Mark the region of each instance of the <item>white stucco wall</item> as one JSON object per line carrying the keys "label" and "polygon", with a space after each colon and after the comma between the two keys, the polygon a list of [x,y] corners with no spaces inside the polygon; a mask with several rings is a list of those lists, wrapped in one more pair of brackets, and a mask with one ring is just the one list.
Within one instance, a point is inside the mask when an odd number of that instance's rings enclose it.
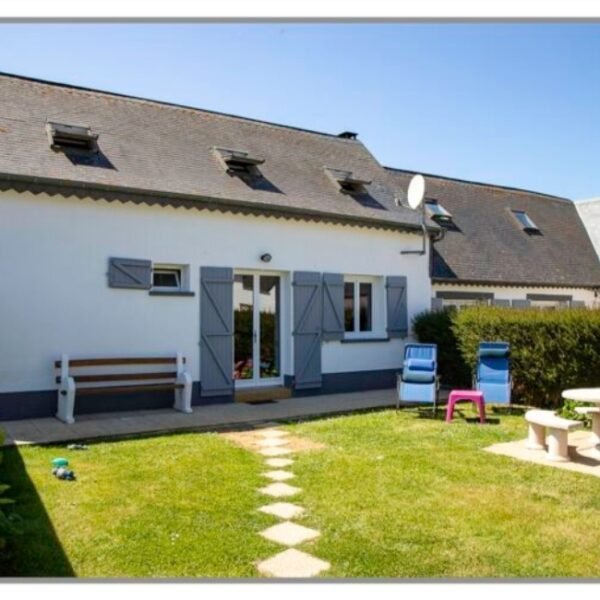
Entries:
{"label": "white stucco wall", "polygon": [[[361,228],[172,208],[4,192],[0,194],[0,333],[0,392],[54,389],[52,362],[65,352],[73,356],[107,356],[152,355],[180,351],[186,355],[193,380],[199,380],[199,266],[226,266],[243,269],[269,270],[282,273],[283,371],[292,375],[290,273],[296,269],[370,276],[407,275],[409,317],[429,307],[432,294],[428,268],[429,256],[401,255],[400,250],[420,248],[418,235]],[[147,291],[108,288],[106,273],[110,256],[149,259],[156,263],[189,264],[192,297],[151,297]],[[325,343],[322,351],[324,373],[395,368],[401,366],[402,340],[356,344]],[[274,258],[267,266],[258,259],[266,251]],[[381,295],[379,311],[386,306]]]}
{"label": "white stucco wall", "polygon": [[573,301],[584,301],[588,307],[597,307],[599,299],[595,298],[593,290],[576,288],[522,287],[511,287],[472,285],[458,285],[434,283],[432,287],[433,298],[438,291],[467,292],[480,292],[493,293],[495,299],[512,300],[523,300],[527,299],[527,294],[562,295],[572,296]]}
{"label": "white stucco wall", "polygon": [[600,198],[594,198],[596,199],[585,200],[574,202],[581,219],[585,226],[591,239],[598,256],[600,257]]}

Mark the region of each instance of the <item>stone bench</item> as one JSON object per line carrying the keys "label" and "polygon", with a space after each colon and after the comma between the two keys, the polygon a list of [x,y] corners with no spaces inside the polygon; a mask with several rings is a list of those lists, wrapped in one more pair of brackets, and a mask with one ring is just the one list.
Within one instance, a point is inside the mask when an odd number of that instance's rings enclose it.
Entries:
{"label": "stone bench", "polygon": [[578,414],[589,416],[591,419],[592,430],[591,439],[594,445],[600,445],[600,406],[596,406],[592,407],[587,406],[585,407],[576,407],[575,410]]}
{"label": "stone bench", "polygon": [[568,433],[573,430],[582,428],[583,422],[565,419],[556,415],[553,411],[547,410],[531,410],[526,413],[525,418],[529,425],[529,431],[527,444],[527,448],[539,450],[546,448],[546,430],[548,430],[548,442],[547,459],[555,461],[569,461],[568,448]]}

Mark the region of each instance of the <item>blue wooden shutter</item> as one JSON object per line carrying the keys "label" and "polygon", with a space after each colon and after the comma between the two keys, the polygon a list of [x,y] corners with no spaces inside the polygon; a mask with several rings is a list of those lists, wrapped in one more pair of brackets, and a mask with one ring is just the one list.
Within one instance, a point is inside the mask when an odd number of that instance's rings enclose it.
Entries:
{"label": "blue wooden shutter", "polygon": [[147,290],[151,288],[152,272],[152,263],[148,260],[121,258],[110,257],[109,261],[108,278],[109,286],[115,288],[142,289]]}
{"label": "blue wooden shutter", "polygon": [[294,339],[294,384],[296,389],[320,388],[322,384],[321,361],[321,340],[322,306],[321,274],[314,272],[295,272],[293,281],[294,323],[293,335]]}
{"label": "blue wooden shutter", "polygon": [[233,272],[232,268],[210,267],[201,267],[201,276],[200,307],[201,317],[201,396],[218,396],[234,394],[233,372],[233,351],[234,337],[233,314]]}
{"label": "blue wooden shutter", "polygon": [[323,312],[322,335],[322,340],[341,340],[344,336],[344,279],[342,274],[323,273]]}
{"label": "blue wooden shutter", "polygon": [[388,276],[386,284],[387,314],[387,333],[390,338],[405,338],[408,334],[408,318],[407,295],[407,278],[404,276]]}

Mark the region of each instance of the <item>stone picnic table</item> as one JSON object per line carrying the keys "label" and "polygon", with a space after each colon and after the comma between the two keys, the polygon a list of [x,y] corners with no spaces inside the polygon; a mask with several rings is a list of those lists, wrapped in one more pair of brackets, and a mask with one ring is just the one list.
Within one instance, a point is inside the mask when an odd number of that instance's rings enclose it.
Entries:
{"label": "stone picnic table", "polygon": [[591,419],[592,427],[592,441],[599,456],[600,456],[600,388],[580,388],[576,389],[570,389],[562,391],[562,398],[570,400],[598,405],[594,407],[576,407],[576,412],[589,415]]}

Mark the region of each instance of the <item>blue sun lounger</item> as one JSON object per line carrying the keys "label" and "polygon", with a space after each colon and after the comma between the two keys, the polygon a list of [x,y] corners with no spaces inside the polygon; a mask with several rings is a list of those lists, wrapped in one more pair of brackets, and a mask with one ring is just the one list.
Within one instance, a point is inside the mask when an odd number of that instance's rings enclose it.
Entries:
{"label": "blue sun lounger", "polygon": [[406,344],[404,352],[404,359],[402,371],[398,376],[398,398],[395,409],[399,409],[400,403],[432,403],[435,411],[437,404],[438,383],[437,374],[437,344]]}
{"label": "blue sun lounger", "polygon": [[510,372],[510,364],[509,360],[510,348],[509,344],[505,342],[481,342],[478,351],[478,357],[475,375],[474,388],[484,393],[485,404],[510,404],[512,382]]}

